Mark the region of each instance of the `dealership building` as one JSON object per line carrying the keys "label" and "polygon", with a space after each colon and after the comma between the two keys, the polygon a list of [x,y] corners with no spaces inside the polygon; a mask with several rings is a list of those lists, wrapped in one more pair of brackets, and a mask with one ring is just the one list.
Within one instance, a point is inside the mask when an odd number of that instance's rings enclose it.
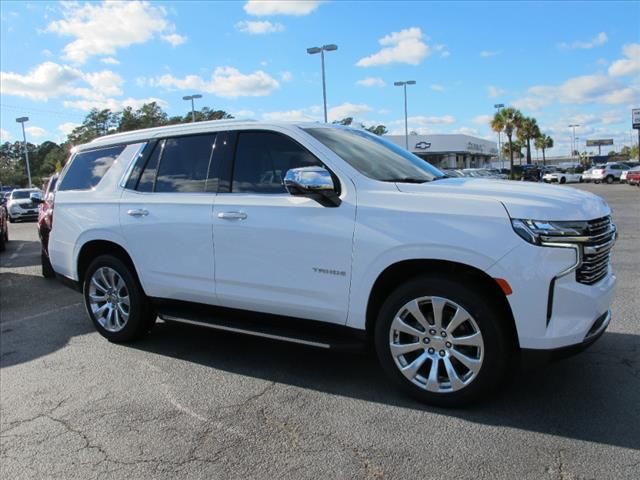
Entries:
{"label": "dealership building", "polygon": [[[409,151],[422,158],[431,164],[439,168],[453,168],[457,169],[470,168],[477,168],[487,166],[498,157],[497,143],[483,139],[463,134],[437,134],[423,135],[409,134]],[[404,148],[405,144],[405,135],[385,135],[385,138]]]}

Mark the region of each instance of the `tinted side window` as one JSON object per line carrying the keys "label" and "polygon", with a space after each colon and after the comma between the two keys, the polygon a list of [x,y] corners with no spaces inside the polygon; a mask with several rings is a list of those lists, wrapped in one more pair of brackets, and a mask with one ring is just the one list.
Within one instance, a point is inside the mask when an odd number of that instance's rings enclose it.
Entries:
{"label": "tinted side window", "polygon": [[309,166],[322,166],[321,162],[308,151],[287,136],[274,132],[239,132],[233,170],[232,193],[286,193],[283,180],[288,169]]}
{"label": "tinted side window", "polygon": [[160,156],[164,146],[164,141],[162,141],[157,143],[145,166],[137,186],[136,190],[144,192],[152,192],[155,186],[156,174]]}
{"label": "tinted side window", "polygon": [[208,171],[215,144],[215,135],[210,134],[166,139],[164,146],[155,184],[155,192],[181,192],[196,193],[205,192]]}
{"label": "tinted side window", "polygon": [[76,155],[60,183],[57,191],[74,190],[85,190],[94,188],[100,181],[112,165],[115,160],[122,152],[126,147],[122,145],[97,150],[82,152]]}

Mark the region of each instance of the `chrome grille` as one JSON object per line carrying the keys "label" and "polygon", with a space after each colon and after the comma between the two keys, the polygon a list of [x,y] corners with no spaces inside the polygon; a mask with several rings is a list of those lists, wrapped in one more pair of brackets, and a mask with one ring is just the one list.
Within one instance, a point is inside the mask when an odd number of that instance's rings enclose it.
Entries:
{"label": "chrome grille", "polygon": [[588,240],[582,244],[583,248],[583,260],[576,272],[576,280],[580,283],[591,285],[595,284],[607,275],[610,259],[610,253],[615,241],[616,231],[611,222],[611,218],[609,216],[589,221],[587,226]]}

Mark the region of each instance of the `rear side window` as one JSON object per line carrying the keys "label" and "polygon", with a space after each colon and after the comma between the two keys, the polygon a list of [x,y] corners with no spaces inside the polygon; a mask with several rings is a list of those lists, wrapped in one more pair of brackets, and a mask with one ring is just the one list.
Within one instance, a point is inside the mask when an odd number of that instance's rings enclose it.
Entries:
{"label": "rear side window", "polygon": [[237,193],[261,193],[265,194],[286,193],[283,180],[286,173],[289,169],[309,166],[322,166],[321,162],[313,155],[304,148],[287,136],[274,132],[261,131],[253,132],[239,132],[233,171],[232,192]]}
{"label": "rear side window", "polygon": [[117,157],[118,157],[126,147],[123,145],[96,150],[88,151],[79,153],[75,156],[59,185],[58,191],[75,190],[86,190],[94,188],[100,181],[110,168]]}
{"label": "rear side window", "polygon": [[202,135],[171,138],[165,140],[157,171],[154,192],[162,192],[204,193],[209,169],[215,145],[215,135]]}

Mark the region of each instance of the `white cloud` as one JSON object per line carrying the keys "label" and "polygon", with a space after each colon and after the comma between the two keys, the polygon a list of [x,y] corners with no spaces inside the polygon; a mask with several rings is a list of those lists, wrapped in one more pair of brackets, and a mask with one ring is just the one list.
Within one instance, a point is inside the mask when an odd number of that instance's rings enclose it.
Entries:
{"label": "white cloud", "polygon": [[495,86],[491,85],[490,84],[487,88],[488,96],[491,98],[495,98],[499,97],[505,93],[505,90]]}
{"label": "white cloud", "polygon": [[11,141],[12,137],[12,136],[8,131],[4,129],[0,129],[0,142],[2,142],[2,143]]}
{"label": "white cloud", "polygon": [[47,26],[47,30],[63,36],[74,37],[73,41],[64,46],[64,58],[76,63],[84,63],[93,55],[113,55],[118,49],[146,42],[157,36],[174,45],[182,43],[185,38],[174,33],[175,28],[167,19],[166,8],[141,1],[118,2],[114,1],[106,1],[101,4],[72,2],[62,2],[63,19],[53,21]]}
{"label": "white cloud", "polygon": [[471,121],[475,124],[481,125],[488,126],[493,118],[491,115],[489,115],[483,114],[485,115],[481,115],[475,116]]}
{"label": "white cloud", "polygon": [[[446,125],[455,123],[456,121],[455,117],[448,115],[442,116],[412,116],[407,119],[409,125],[415,125],[423,127],[430,125]],[[404,119],[394,120],[396,121],[389,122],[390,125],[404,125]]]}
{"label": "white cloud", "polygon": [[316,0],[272,0],[268,1],[260,0],[248,0],[243,8],[248,15],[259,16],[284,15],[299,16],[305,16],[317,9],[321,2]]}
{"label": "white cloud", "polygon": [[366,78],[356,81],[356,84],[360,86],[369,87],[382,87],[386,86],[386,83],[381,78],[375,77],[366,77]]}
{"label": "white cloud", "polygon": [[12,95],[25,97],[35,100],[45,101],[51,98],[66,94],[72,84],[83,78],[83,73],[79,70],[65,65],[61,65],[51,62],[44,62],[31,70],[28,74],[24,75],[12,72],[0,72],[0,89],[4,95]]}
{"label": "white cloud", "polygon": [[373,109],[371,107],[365,104],[354,104],[347,102],[343,103],[343,104],[329,108],[328,111],[328,120],[331,121],[340,120],[347,117],[356,117],[363,114],[371,111]]}
{"label": "white cloud", "polygon": [[294,122],[307,121],[318,121],[319,117],[310,114],[301,108],[297,110],[281,111],[269,112],[263,114],[263,119],[271,121],[290,121]]}
{"label": "white cloud", "polygon": [[437,84],[431,84],[430,86],[431,90],[441,92],[445,91],[446,89],[443,85]]}
{"label": "white cloud", "polygon": [[605,32],[600,32],[594,37],[590,40],[586,41],[576,41],[571,43],[563,42],[559,44],[559,48],[566,49],[591,49],[595,47],[604,45],[608,40],[608,38]]}
{"label": "white cloud", "polygon": [[104,109],[109,109],[113,111],[119,111],[128,106],[132,107],[134,109],[140,108],[143,104],[148,103],[155,102],[159,105],[164,108],[168,106],[167,102],[161,99],[152,97],[141,99],[136,99],[129,97],[131,98],[121,99],[107,98],[91,100],[72,100],[64,101],[63,104],[66,108],[72,108],[84,111],[88,111],[94,108],[101,110]]}
{"label": "white cloud", "polygon": [[609,68],[608,73],[612,76],[620,76],[629,75],[640,72],[640,44],[636,43],[634,44],[628,44],[623,47],[623,53],[626,58],[614,61]]}
{"label": "white cloud", "polygon": [[41,138],[48,134],[46,130],[40,127],[36,126],[30,126],[25,128],[26,134],[30,137],[37,138]]}
{"label": "white cloud", "polygon": [[450,53],[446,45],[442,44],[435,44],[433,48],[435,51],[439,53],[441,57],[445,58],[450,56]]}
{"label": "white cloud", "polygon": [[495,51],[483,50],[480,53],[480,57],[482,57],[486,58],[496,56],[500,54],[500,52],[499,51]]}
{"label": "white cloud", "polygon": [[549,104],[549,100],[543,98],[529,97],[523,97],[513,101],[512,105],[514,108],[533,111],[539,111],[543,107]]}
{"label": "white cloud", "polygon": [[49,57],[53,56],[53,54],[49,49],[45,49],[41,51],[41,54],[45,57]]}
{"label": "white cloud", "polygon": [[58,124],[57,130],[64,134],[66,136],[67,136],[76,128],[82,124],[78,123],[70,122],[66,122],[59,125]]}
{"label": "white cloud", "polygon": [[385,65],[396,63],[402,63],[412,65],[416,65],[420,64],[422,60],[430,54],[430,49],[428,45],[423,42],[423,34],[420,28],[416,27],[412,27],[398,32],[394,32],[381,38],[378,42],[383,48],[378,52],[359,60],[356,65],[362,67],[367,67]]}
{"label": "white cloud", "polygon": [[234,67],[225,66],[216,68],[208,81],[197,75],[188,75],[183,78],[178,78],[168,74],[148,80],[150,85],[172,89],[201,91],[214,94],[220,97],[229,98],[248,96],[267,96],[279,87],[278,81],[263,71],[259,70],[249,74],[244,74]]}
{"label": "white cloud", "polygon": [[120,63],[116,58],[112,57],[104,57],[106,58],[101,58],[100,61],[101,62],[105,64],[114,65],[119,65]]}
{"label": "white cloud", "polygon": [[161,36],[162,39],[170,44],[174,47],[178,46],[185,43],[187,41],[187,37],[176,33],[172,33],[170,34],[166,34]]}
{"label": "white cloud", "polygon": [[451,133],[473,136],[477,136],[479,135],[479,131],[477,129],[468,127],[461,127],[455,130]]}
{"label": "white cloud", "polygon": [[280,32],[284,31],[284,26],[280,23],[273,23],[269,21],[240,21],[235,24],[235,28],[241,32],[246,33],[253,35],[257,35]]}
{"label": "white cloud", "polygon": [[280,77],[281,81],[286,82],[290,82],[293,78],[293,77],[292,73],[288,71],[285,71],[280,73]]}
{"label": "white cloud", "polygon": [[528,91],[532,96],[532,100],[537,101],[541,106],[554,102],[573,104],[598,103],[615,104],[632,103],[640,93],[637,88],[625,86],[605,75],[587,75],[571,78],[560,85],[544,86],[546,85],[530,87]]}

